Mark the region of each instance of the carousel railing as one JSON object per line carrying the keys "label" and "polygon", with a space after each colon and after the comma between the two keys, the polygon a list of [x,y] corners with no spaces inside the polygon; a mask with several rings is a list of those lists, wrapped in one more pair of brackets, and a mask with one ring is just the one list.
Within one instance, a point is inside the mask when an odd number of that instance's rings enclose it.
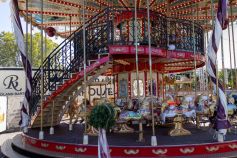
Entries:
{"label": "carousel railing", "polygon": [[175,50],[185,51],[201,53],[204,54],[204,35],[203,28],[199,25],[193,22],[193,21],[177,19],[172,18],[168,18],[169,27],[167,28],[167,32],[168,36],[169,44],[174,44],[175,46]]}
{"label": "carousel railing", "polygon": [[[39,104],[41,90],[40,92],[41,82],[40,83],[41,76],[41,67],[43,70],[43,92],[44,96],[50,95],[50,92],[56,90],[57,85],[63,84],[64,79],[69,79],[72,73],[78,72],[83,65],[83,33],[82,26],[75,31],[56,48],[54,50],[44,61],[42,66],[37,70],[33,78],[33,84],[32,99],[30,109],[30,115],[34,115],[40,105]],[[134,25],[134,19],[133,15],[134,11],[131,7],[129,10],[122,8],[106,8],[86,22],[86,56],[87,60],[95,59],[98,53],[107,53],[108,49],[108,45],[114,44],[127,45],[133,45],[135,40]],[[167,49],[169,44],[174,44],[176,50],[187,51],[193,52],[195,47],[196,52],[204,53],[203,34],[202,27],[189,21],[184,21],[168,18],[165,16],[156,12],[151,11],[151,38],[152,46]],[[138,24],[138,43],[141,45],[148,45],[147,24],[146,11],[142,9],[138,11],[139,26]],[[129,31],[124,33],[123,27],[121,24],[125,22],[126,21],[132,24],[130,28],[126,26]],[[195,40],[191,39],[195,36]],[[194,31],[192,30],[194,25]]]}

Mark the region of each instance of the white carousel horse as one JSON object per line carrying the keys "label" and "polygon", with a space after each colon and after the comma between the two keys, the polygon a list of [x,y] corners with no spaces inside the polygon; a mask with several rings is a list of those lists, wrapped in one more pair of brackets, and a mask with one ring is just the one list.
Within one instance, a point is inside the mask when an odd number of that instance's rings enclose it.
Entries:
{"label": "white carousel horse", "polygon": [[151,120],[151,104],[153,101],[154,116],[157,117],[157,113],[155,113],[155,109],[160,105],[160,103],[159,99],[158,99],[154,97],[153,98],[149,97],[145,97],[141,104],[139,109],[138,112],[146,119]]}
{"label": "white carousel horse", "polygon": [[170,100],[171,101],[167,101],[167,104],[165,103],[163,103],[167,105],[162,105],[167,107],[165,109],[161,114],[160,116],[161,120],[161,123],[164,124],[166,123],[166,118],[169,117],[167,118],[172,118],[176,116],[177,114],[177,109],[176,105],[174,101]]}
{"label": "white carousel horse", "polygon": [[187,96],[185,96],[182,103],[181,108],[182,106],[183,115],[188,118],[192,118],[190,117],[195,118],[196,116],[196,108],[194,102],[194,97],[189,95]]}

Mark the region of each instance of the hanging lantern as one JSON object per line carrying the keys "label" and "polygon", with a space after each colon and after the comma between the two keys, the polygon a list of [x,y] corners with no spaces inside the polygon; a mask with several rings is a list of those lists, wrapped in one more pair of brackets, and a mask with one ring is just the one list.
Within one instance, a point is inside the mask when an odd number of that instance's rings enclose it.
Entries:
{"label": "hanging lantern", "polygon": [[47,29],[45,30],[47,34],[49,37],[53,37],[55,35],[56,31],[53,27],[47,27],[49,28],[45,28]]}

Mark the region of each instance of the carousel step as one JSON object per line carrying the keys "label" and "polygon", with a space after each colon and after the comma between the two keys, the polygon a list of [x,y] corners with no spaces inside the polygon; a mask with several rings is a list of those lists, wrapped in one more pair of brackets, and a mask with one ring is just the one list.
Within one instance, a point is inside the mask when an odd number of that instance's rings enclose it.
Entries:
{"label": "carousel step", "polygon": [[[44,117],[49,116],[50,116],[52,115],[52,111],[50,110],[46,110],[48,111],[43,111],[43,115]],[[63,109],[55,109],[54,112],[54,116],[58,115],[61,111]],[[39,120],[41,116],[41,113],[37,116],[39,116]]]}
{"label": "carousel step", "polygon": [[63,102],[68,101],[70,96],[64,96],[60,95],[55,98],[55,102]]}
{"label": "carousel step", "polygon": [[[54,113],[56,113],[62,110],[62,107],[55,107],[54,109]],[[52,111],[52,109],[51,108],[47,108],[46,110],[45,108],[43,112],[46,113],[51,113]]]}
{"label": "carousel step", "polygon": [[96,62],[98,60],[88,60],[89,64],[90,65]]}
{"label": "carousel step", "polygon": [[[57,102],[55,103],[55,107],[61,107],[65,105],[67,101],[60,101],[62,102]],[[53,106],[53,104],[50,105]]]}

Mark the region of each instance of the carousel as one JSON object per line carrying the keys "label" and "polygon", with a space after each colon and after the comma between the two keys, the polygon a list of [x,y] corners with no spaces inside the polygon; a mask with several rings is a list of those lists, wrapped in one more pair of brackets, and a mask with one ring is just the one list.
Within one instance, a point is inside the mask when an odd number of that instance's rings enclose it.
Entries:
{"label": "carousel", "polygon": [[[22,53],[22,58],[25,63],[27,86],[26,98],[22,107],[22,133],[13,138],[11,145],[13,151],[26,157],[159,157],[232,157],[236,155],[237,141],[237,128],[236,109],[237,95],[234,91],[235,85],[231,86],[231,91],[226,92],[226,84],[216,75],[218,71],[217,62],[210,52],[218,49],[219,44],[212,41],[223,41],[222,37],[218,35],[218,28],[223,29],[226,21],[229,34],[229,43],[234,40],[234,23],[237,17],[237,0],[229,1],[225,9],[225,0],[112,0],[84,0],[80,1],[66,0],[22,0],[18,1],[12,0],[15,33],[19,29],[20,21],[19,14],[27,22],[26,33],[32,34],[32,28],[37,27],[41,32],[41,66],[32,78],[29,74],[31,66],[26,54]],[[48,56],[44,56],[44,50],[48,48],[44,44],[44,38],[61,38],[65,40]],[[220,20],[219,12],[225,10],[229,12],[228,21]],[[26,52],[30,52],[30,42],[26,43]],[[178,80],[176,76],[180,73],[184,74],[182,78]],[[184,76],[186,72],[193,73],[190,77]],[[188,89],[182,90],[184,84],[188,84]],[[235,58],[235,46],[233,42],[233,54]],[[7,152],[3,151],[5,155],[10,156]],[[200,69],[203,73],[198,76]],[[233,81],[237,78],[233,76]],[[215,123],[219,121],[225,123]]]}

